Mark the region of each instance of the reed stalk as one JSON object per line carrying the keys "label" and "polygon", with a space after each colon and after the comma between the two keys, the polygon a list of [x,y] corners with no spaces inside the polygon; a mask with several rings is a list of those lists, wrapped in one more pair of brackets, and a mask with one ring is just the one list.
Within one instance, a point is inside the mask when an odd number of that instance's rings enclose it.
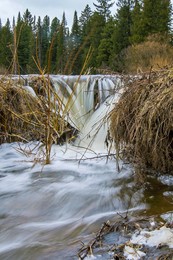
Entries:
{"label": "reed stalk", "polygon": [[[8,75],[1,77],[0,82],[0,143],[17,141],[28,142],[35,140],[43,144],[45,148],[44,161],[45,165],[51,163],[51,150],[52,144],[60,142],[62,136],[70,131],[71,131],[67,120],[68,114],[71,107],[78,81],[72,93],[68,98],[68,102],[64,104],[62,99],[57,94],[52,84],[50,77],[51,60],[52,50],[54,42],[51,42],[48,54],[47,66],[44,68],[41,67],[39,56],[37,51],[35,57],[33,57],[34,60],[40,75],[29,79],[29,85],[35,90],[36,96],[32,96],[25,88],[26,80],[22,78],[19,72],[20,65],[18,64],[17,47],[19,43],[19,37],[17,40],[17,35],[14,31],[14,46],[12,46],[13,58],[11,65],[12,73],[19,73],[19,78],[15,79]],[[84,72],[92,52],[91,47],[88,54],[79,76]],[[69,137],[73,139],[73,136]],[[40,145],[40,146],[42,150],[42,145]]]}

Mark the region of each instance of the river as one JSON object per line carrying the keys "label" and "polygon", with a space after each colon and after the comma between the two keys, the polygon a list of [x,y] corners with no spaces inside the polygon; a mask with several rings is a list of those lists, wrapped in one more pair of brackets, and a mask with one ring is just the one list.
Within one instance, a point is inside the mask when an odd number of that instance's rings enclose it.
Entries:
{"label": "river", "polygon": [[[79,94],[70,99],[72,103],[70,108],[72,125],[77,127],[80,133],[75,145],[66,144],[62,146],[53,145],[51,152],[51,165],[42,165],[42,153],[38,148],[38,144],[33,142],[26,145],[20,143],[4,144],[0,145],[0,259],[25,260],[41,260],[48,259],[69,260],[78,259],[77,254],[82,242],[86,242],[93,238],[103,222],[109,220],[115,223],[119,216],[129,215],[136,216],[144,215],[151,216],[165,214],[172,211],[173,195],[172,189],[173,179],[170,175],[149,178],[139,187],[134,180],[134,169],[130,164],[120,161],[118,172],[115,158],[107,157],[107,148],[105,151],[105,140],[108,132],[108,124],[105,118],[120,97],[121,91],[117,90],[114,95],[110,95],[114,84],[109,79],[84,77],[79,85]],[[57,92],[61,90],[62,99],[65,90],[58,85],[59,77],[53,77]],[[78,88],[64,83],[67,92],[65,96]],[[93,89],[95,88],[101,102],[98,109]],[[109,257],[99,256],[99,260],[112,259]],[[76,79],[69,77],[72,82]],[[115,76],[118,87],[119,82]]]}
{"label": "river", "polygon": [[[77,259],[77,250],[79,249],[81,241],[86,241],[91,238],[94,232],[96,232],[103,221],[116,219],[118,213],[122,214],[128,211],[136,215],[147,207],[143,199],[143,189],[137,189],[133,179],[133,170],[129,165],[120,163],[121,172],[117,172],[114,158],[107,161],[105,157],[89,159],[96,156],[95,153],[86,152],[84,156],[85,160],[78,162],[85,150],[78,148],[54,145],[52,149],[52,164],[43,166],[40,162],[33,167],[33,160],[31,155],[27,157],[18,151],[19,146],[16,142],[12,144],[1,144],[0,149],[0,230],[0,259]],[[20,144],[20,149],[31,152],[35,144],[30,144],[30,149],[26,148],[24,144]]]}

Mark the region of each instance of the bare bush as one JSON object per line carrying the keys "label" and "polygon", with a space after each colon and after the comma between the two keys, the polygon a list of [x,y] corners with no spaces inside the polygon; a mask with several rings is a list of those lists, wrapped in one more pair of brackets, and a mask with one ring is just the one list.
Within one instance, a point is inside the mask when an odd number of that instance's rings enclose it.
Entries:
{"label": "bare bush", "polygon": [[131,46],[126,49],[124,57],[124,61],[125,71],[131,73],[135,73],[139,71],[145,72],[150,70],[151,68],[154,69],[159,69],[167,66],[171,66],[173,63],[173,47],[167,43],[165,42],[157,41],[154,39],[149,38],[144,42],[140,44],[134,45]]}

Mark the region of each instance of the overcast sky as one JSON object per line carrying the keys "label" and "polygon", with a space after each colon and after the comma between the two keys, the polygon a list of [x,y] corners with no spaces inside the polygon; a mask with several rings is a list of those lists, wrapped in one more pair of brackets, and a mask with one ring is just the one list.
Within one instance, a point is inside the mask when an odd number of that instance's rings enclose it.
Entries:
{"label": "overcast sky", "polygon": [[[49,16],[51,20],[55,17],[56,17],[61,20],[63,11],[65,12],[68,26],[71,27],[71,26],[73,19],[74,11],[76,10],[78,14],[78,18],[84,9],[88,3],[92,10],[94,10],[93,2],[97,4],[97,0],[0,0],[0,16],[3,26],[8,18],[12,21],[13,16],[17,19],[18,12],[20,11],[22,16],[25,11],[28,8],[32,15],[37,17],[37,19],[40,15],[42,19],[45,15]],[[113,8],[112,6],[112,13],[115,14],[116,7],[115,3]]]}

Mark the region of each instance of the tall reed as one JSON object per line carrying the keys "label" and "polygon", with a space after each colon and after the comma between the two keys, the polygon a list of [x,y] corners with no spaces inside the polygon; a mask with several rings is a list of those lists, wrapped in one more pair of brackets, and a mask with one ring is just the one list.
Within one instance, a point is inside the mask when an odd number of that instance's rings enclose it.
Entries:
{"label": "tall reed", "polygon": [[[11,65],[11,70],[14,74],[18,73],[18,78],[17,80],[8,75],[1,77],[0,84],[0,109],[1,113],[0,120],[0,128],[1,132],[0,137],[0,142],[8,142],[19,141],[28,142],[32,140],[36,140],[42,143],[45,148],[44,161],[48,165],[51,161],[51,150],[52,144],[60,142],[62,136],[71,130],[68,122],[67,121],[68,114],[74,100],[75,90],[77,86],[77,81],[72,93],[65,104],[56,92],[50,78],[52,49],[54,44],[53,39],[50,45],[46,67],[42,68],[40,62],[38,52],[33,58],[39,72],[39,75],[35,77],[29,77],[27,81],[23,79],[19,72],[20,65],[18,63],[17,47],[20,39],[18,38],[16,33],[14,31],[14,45],[12,49],[13,55],[13,59]],[[92,52],[91,47],[81,70],[79,77],[84,73]],[[32,96],[27,90],[27,86],[23,87],[29,81],[30,86],[35,90],[36,95]],[[39,86],[37,86],[37,82],[39,82]]]}

